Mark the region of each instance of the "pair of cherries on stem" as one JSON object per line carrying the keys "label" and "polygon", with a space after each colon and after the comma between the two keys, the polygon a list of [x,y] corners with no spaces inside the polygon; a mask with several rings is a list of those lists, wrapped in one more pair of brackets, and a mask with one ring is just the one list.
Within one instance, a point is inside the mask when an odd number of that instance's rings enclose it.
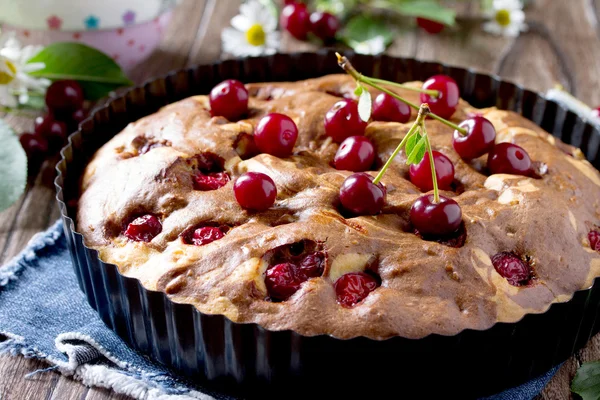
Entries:
{"label": "pair of cherries on stem", "polygon": [[[434,166],[431,170],[434,193],[421,196],[413,204],[410,211],[410,220],[415,229],[424,236],[445,236],[457,232],[462,222],[462,212],[459,205],[452,199],[439,195],[435,165],[433,154],[425,128],[424,121],[430,111],[427,104],[422,104],[416,121],[375,178],[365,173],[356,173],[346,178],[340,189],[339,196],[343,208],[355,215],[374,215],[380,213],[385,203],[386,189],[381,183],[381,179],[397,154],[405,147],[410,140],[422,142],[427,152],[420,157],[429,156],[430,165]],[[413,161],[420,162],[417,155]],[[422,131],[422,137],[417,131]]]}

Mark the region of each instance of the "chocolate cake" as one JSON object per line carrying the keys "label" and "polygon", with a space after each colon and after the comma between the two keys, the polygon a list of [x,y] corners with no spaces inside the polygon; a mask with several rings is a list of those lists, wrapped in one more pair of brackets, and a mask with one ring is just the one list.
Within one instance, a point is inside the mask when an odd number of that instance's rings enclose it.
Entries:
{"label": "chocolate cake", "polygon": [[[116,264],[123,274],[139,279],[146,288],[166,292],[174,302],[192,304],[205,314],[222,314],[235,322],[255,322],[270,330],[290,329],[304,335],[328,334],[340,338],[365,337],[380,339],[396,336],[419,338],[432,334],[453,335],[467,328],[484,330],[498,322],[518,322],[525,314],[545,312],[552,303],[568,301],[576,290],[588,288],[599,274],[600,175],[576,148],[562,143],[517,113],[495,109],[476,109],[461,100],[451,119],[455,124],[476,113],[488,119],[496,129],[496,143],[509,142],[524,148],[533,161],[534,169],[528,176],[490,173],[484,156],[464,161],[452,147],[453,129],[431,118],[425,121],[432,148],[450,159],[454,167],[454,178],[441,194],[456,201],[462,210],[462,225],[454,235],[440,239],[416,233],[409,216],[412,204],[423,193],[411,180],[405,152],[398,154],[382,180],[387,195],[380,214],[355,216],[342,206],[339,196],[341,184],[353,172],[335,168],[334,158],[340,146],[325,132],[324,117],[341,98],[354,98],[355,81],[348,75],[332,75],[300,82],[248,84],[248,112],[239,116],[212,116],[209,96],[195,96],[172,104],[132,124],[102,147],[87,166],[81,184],[77,223],[86,245],[98,250],[103,261]],[[281,113],[291,118],[299,130],[292,155],[280,157],[260,151],[252,137],[260,120],[269,113]],[[374,177],[409,130],[417,114],[413,111],[409,122],[370,121],[363,133],[375,147],[376,157],[368,174]],[[278,193],[273,205],[261,211],[241,207],[233,188],[239,177],[250,171],[270,176]],[[305,275],[288,294],[275,293],[271,281],[264,282],[272,268],[289,264]],[[358,302],[347,303],[338,296],[341,276],[370,276],[368,294]],[[526,276],[515,280],[503,273],[516,264],[527,267]],[[394,88],[402,96],[418,104],[420,93]],[[409,84],[421,88],[420,81]]]}

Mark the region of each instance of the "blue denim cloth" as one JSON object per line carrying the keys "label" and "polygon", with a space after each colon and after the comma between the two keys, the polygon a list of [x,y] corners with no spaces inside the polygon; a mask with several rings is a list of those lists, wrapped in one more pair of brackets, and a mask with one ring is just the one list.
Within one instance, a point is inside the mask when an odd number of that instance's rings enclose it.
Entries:
{"label": "blue denim cloth", "polygon": [[[71,375],[89,385],[100,386],[141,399],[230,399],[225,396],[209,392],[179,377],[172,371],[156,363],[130,348],[103,323],[86,301],[78,286],[72,267],[61,222],[57,223],[46,232],[38,234],[21,254],[0,269],[0,352],[8,352],[46,360],[55,369],[64,374]],[[520,400],[531,399],[538,394],[556,372],[558,367],[540,377],[520,386],[490,397],[485,400]]]}

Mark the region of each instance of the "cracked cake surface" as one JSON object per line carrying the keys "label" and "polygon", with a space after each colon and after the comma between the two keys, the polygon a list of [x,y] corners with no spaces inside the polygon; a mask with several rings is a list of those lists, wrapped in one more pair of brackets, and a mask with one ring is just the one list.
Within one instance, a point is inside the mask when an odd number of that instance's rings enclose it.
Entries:
{"label": "cracked cake surface", "polygon": [[[249,114],[236,122],[210,116],[208,96],[196,96],[171,104],[127,127],[97,151],[83,173],[76,225],[87,246],[97,249],[103,261],[116,264],[124,275],[139,279],[146,288],[165,292],[174,302],[192,304],[204,313],[224,315],[236,322],[254,322],[272,330],[290,329],[305,335],[329,334],[343,339],[359,336],[380,339],[396,336],[418,338],[433,334],[453,335],[465,329],[486,329],[498,322],[515,322],[528,313],[544,312],[552,303],[568,301],[576,290],[588,288],[600,273],[600,254],[592,249],[587,235],[600,224],[600,175],[578,150],[559,141],[517,113],[491,108],[477,110],[462,100],[451,121],[459,122],[472,112],[491,120],[497,132],[496,142],[512,142],[524,148],[541,171],[538,177],[486,173],[485,156],[469,161],[462,160],[452,147],[452,129],[430,118],[426,123],[432,148],[448,156],[456,168],[452,190],[441,192],[461,204],[463,224],[460,238],[450,243],[424,240],[411,229],[409,213],[412,204],[422,193],[409,179],[404,151],[398,155],[382,180],[388,194],[382,212],[374,216],[349,216],[341,210],[338,193],[342,182],[353,172],[335,169],[331,164],[339,145],[326,136],[323,124],[324,115],[341,97],[353,97],[355,81],[348,75],[333,75],[290,83],[249,83]],[[292,156],[281,158],[266,154],[242,154],[240,147],[262,117],[271,112],[286,114],[296,123],[299,132]],[[298,257],[317,253],[323,262],[322,275],[309,278],[285,301],[270,300],[264,278],[267,268],[277,260]],[[278,190],[275,204],[264,212],[244,211],[236,201],[233,189],[234,180],[245,172],[263,172],[272,178]],[[384,164],[417,117],[414,111],[408,123],[370,121],[365,133],[376,149],[375,169]],[[353,308],[339,305],[333,283],[346,273],[368,271],[379,278],[379,286]],[[524,287],[511,284],[492,266],[492,256],[505,252],[518,254],[532,266],[534,279]],[[127,225],[141,215],[152,215],[162,227],[149,241],[132,241]],[[222,180],[217,189],[198,189],[197,172]],[[191,233],[200,226],[219,239],[195,245]],[[418,104],[418,93],[394,88],[402,96]]]}

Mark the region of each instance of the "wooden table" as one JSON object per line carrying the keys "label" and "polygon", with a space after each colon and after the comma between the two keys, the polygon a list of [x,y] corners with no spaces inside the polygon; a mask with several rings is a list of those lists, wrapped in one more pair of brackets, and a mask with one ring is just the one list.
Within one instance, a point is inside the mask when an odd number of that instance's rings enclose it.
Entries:
{"label": "wooden table", "polygon": [[[559,83],[589,105],[600,105],[600,0],[536,0],[527,9],[527,20],[530,24],[530,30],[516,39],[491,36],[481,31],[479,22],[471,18],[476,12],[476,5],[471,2],[457,2],[460,17],[465,17],[461,30],[448,30],[439,35],[430,35],[413,27],[407,27],[388,50],[389,54],[443,62],[477,69],[483,72],[494,73],[534,90],[543,91]],[[159,49],[141,66],[130,74],[136,82],[188,65],[212,62],[221,56],[220,31],[238,11],[238,0],[184,0],[174,14],[172,23]],[[24,247],[33,234],[43,230],[60,217],[55,202],[53,160],[45,163],[40,172],[30,183],[25,194],[11,207],[0,214],[0,265],[6,262]],[[86,399],[124,399],[125,397],[104,389],[88,388],[55,372],[40,373],[28,379],[24,379],[25,374],[47,366],[43,362],[5,355],[0,358],[0,399]],[[572,397],[569,387],[576,370],[582,362],[600,359],[600,334],[580,352],[568,360],[539,397],[543,399],[567,399]],[[313,45],[284,37],[282,45],[283,51],[315,49]],[[32,129],[32,121],[9,116],[7,120],[21,131]]]}

